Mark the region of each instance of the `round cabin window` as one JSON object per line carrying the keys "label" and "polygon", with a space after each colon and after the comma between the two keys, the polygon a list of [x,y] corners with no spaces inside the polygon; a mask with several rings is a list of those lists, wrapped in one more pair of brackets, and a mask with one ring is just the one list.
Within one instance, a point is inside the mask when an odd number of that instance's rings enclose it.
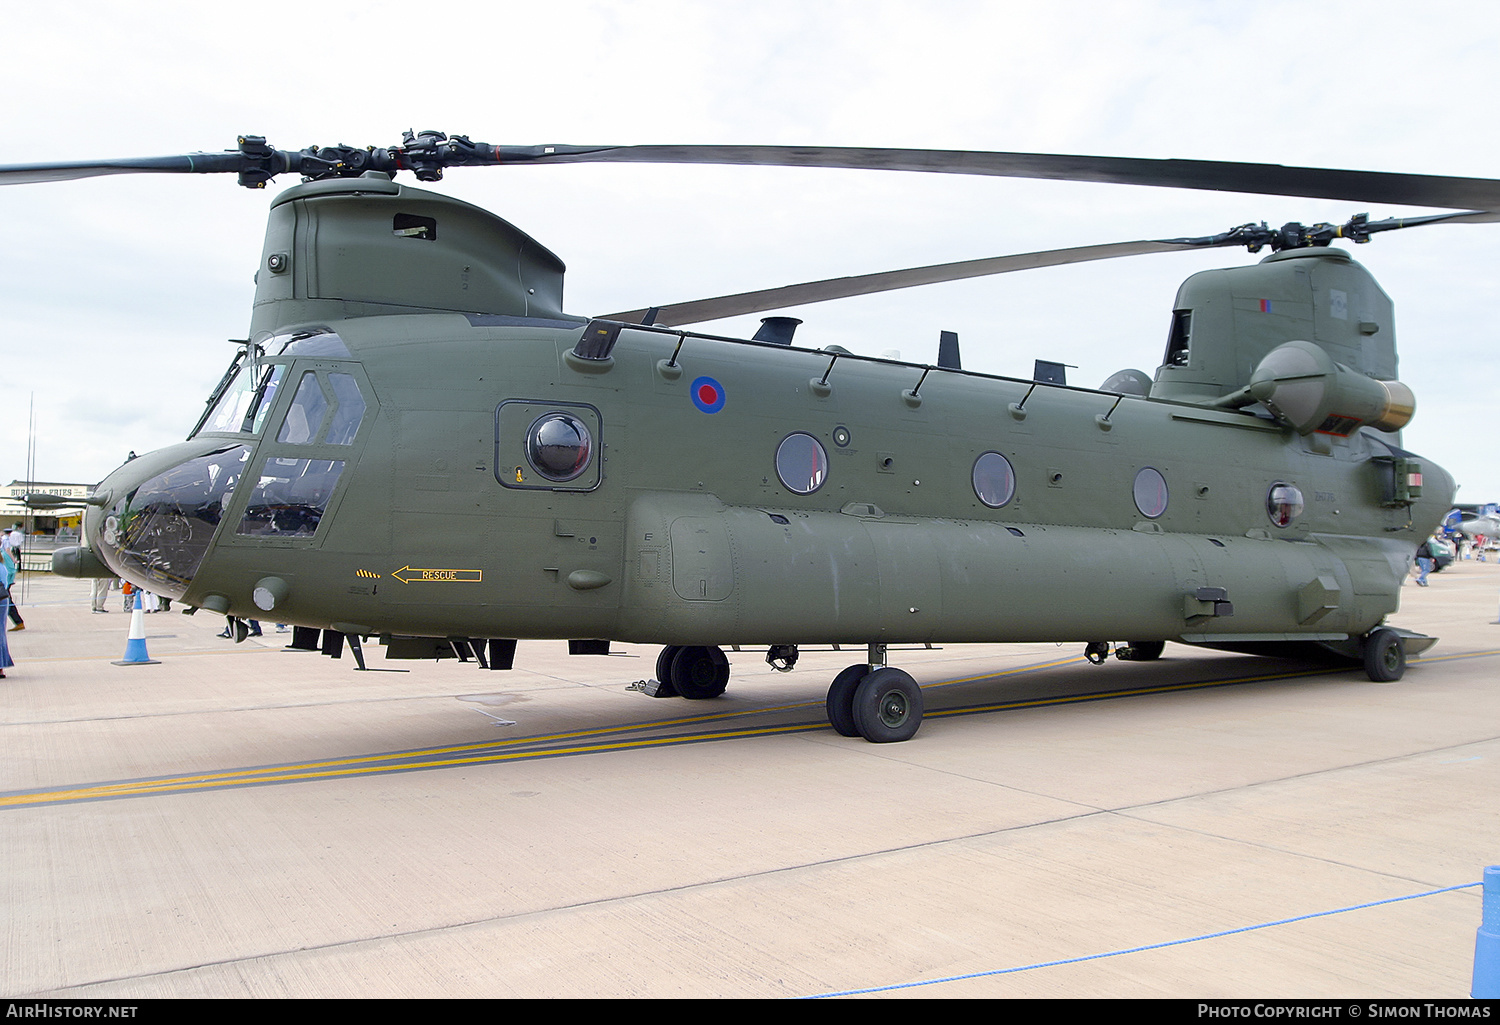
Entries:
{"label": "round cabin window", "polygon": [[1151,466],[1141,469],[1136,475],[1133,486],[1133,495],[1135,504],[1140,513],[1150,519],[1157,519],[1166,511],[1169,499],[1168,487],[1162,473]]}
{"label": "round cabin window", "polygon": [[818,440],[806,433],[795,433],[786,437],[779,445],[776,454],[776,468],[779,479],[786,488],[798,494],[810,494],[818,489],[826,479],[828,470],[828,459],[826,451]]}
{"label": "round cabin window", "polygon": [[1007,458],[992,450],[981,455],[975,462],[972,473],[972,484],[977,497],[986,505],[992,508],[1000,508],[1007,504],[1015,494],[1015,477],[1013,469]]}

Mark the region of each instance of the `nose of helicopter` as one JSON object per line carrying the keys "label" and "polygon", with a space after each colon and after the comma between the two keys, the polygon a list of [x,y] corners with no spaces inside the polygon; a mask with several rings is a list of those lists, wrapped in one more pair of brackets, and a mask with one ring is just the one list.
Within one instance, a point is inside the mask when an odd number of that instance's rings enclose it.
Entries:
{"label": "nose of helicopter", "polygon": [[249,447],[221,439],[200,439],[153,452],[129,461],[110,474],[96,490],[96,503],[86,512],[84,528],[90,547],[115,574],[174,600],[184,596],[207,553],[228,500],[248,461]]}

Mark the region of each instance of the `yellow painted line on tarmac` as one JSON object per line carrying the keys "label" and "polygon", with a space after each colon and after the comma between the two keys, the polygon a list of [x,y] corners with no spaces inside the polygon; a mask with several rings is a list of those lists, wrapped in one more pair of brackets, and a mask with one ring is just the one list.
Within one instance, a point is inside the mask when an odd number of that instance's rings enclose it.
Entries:
{"label": "yellow painted line on tarmac", "polygon": [[[410,761],[374,756],[362,759],[226,773],[136,781],[0,797],[0,807],[16,807],[190,791],[204,789],[352,777],[367,774],[459,767],[509,761],[626,750],[827,729],[826,723],[816,722],[735,731],[632,740],[527,751],[502,751],[462,758]],[[358,764],[381,760],[391,764]]]}
{"label": "yellow painted line on tarmac", "polygon": [[[642,723],[322,761],[100,784],[46,791],[0,795],[0,809],[257,785],[356,777],[362,775],[478,765],[576,755],[637,750],[703,742],[821,731],[829,728],[823,721],[659,737],[647,737],[562,746],[551,746],[583,738],[725,721],[751,715],[819,707],[820,701],[698,715]],[[1349,672],[1350,666],[1304,667],[1291,671],[1100,692],[929,710],[926,716],[933,718],[1058,705]],[[1079,663],[1082,657],[1070,658],[933,684],[925,690],[1022,674]],[[1500,649],[1413,660],[1413,664],[1500,656]]]}
{"label": "yellow painted line on tarmac", "polygon": [[[376,754],[308,763],[111,783],[42,792],[0,795],[0,809],[48,804],[342,777],[616,751],[721,740],[825,730],[829,727],[823,721],[709,733],[633,739],[562,747],[548,745],[585,738],[727,721],[747,716],[822,707],[823,702],[800,702],[791,704],[689,716],[621,726],[610,726],[560,733],[503,739],[403,752]],[[1022,674],[1079,662],[1081,657],[1070,658],[933,684],[928,689]],[[469,757],[442,757],[484,751]]]}
{"label": "yellow painted line on tarmac", "polygon": [[[952,709],[926,711],[923,717],[936,717],[1086,702],[1096,700],[1174,692],[1312,676],[1332,675],[1349,672],[1359,667],[1352,664],[1321,667],[1307,666],[1291,671],[1214,680],[1196,681],[1077,695],[1032,699],[1021,701],[969,706]],[[1410,665],[1498,656],[1500,649],[1417,659],[1411,660]]]}
{"label": "yellow painted line on tarmac", "polygon": [[1410,660],[1409,665],[1488,657],[1500,655],[1500,649],[1481,651],[1432,656],[1427,656]]}

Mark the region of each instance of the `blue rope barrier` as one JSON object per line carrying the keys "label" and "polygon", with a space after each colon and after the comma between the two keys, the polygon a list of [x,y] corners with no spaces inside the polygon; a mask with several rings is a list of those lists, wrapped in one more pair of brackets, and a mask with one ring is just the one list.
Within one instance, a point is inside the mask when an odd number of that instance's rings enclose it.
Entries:
{"label": "blue rope barrier", "polygon": [[1035,969],[1059,966],[1158,949],[1217,938],[1420,898],[1470,888],[1481,887],[1484,883],[1478,881],[1425,892],[1380,900],[1346,907],[1180,939],[1108,952],[1022,966],[899,984],[810,995],[804,999],[817,999],[864,995],[1022,972]]}

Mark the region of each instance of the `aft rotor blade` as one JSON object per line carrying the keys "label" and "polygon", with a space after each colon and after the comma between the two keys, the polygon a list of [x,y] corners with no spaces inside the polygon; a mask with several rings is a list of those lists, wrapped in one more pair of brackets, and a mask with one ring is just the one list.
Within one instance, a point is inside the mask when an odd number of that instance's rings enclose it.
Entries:
{"label": "aft rotor blade", "polygon": [[714,145],[656,145],[591,147],[558,145],[527,147],[495,147],[495,163],[547,163],[620,162],[792,166],[932,172],[1139,185],[1487,211],[1500,211],[1500,180],[1231,162],[950,150]]}
{"label": "aft rotor blade", "polygon": [[1367,241],[1371,233],[1442,223],[1468,223],[1496,219],[1497,215],[1484,212],[1466,212],[1386,219],[1372,222],[1361,216],[1342,226],[1323,224],[1313,226],[1287,225],[1278,231],[1261,225],[1244,225],[1216,235],[1114,243],[1017,254],[815,281],[604,315],[598,319],[640,324],[654,310],[653,325],[679,326],[900,289],[1032,269],[1140,255],[1198,249],[1248,246],[1253,253],[1264,247],[1323,245],[1335,237]]}
{"label": "aft rotor blade", "polygon": [[[663,326],[678,326],[911,287],[1017,271],[1152,253],[1203,248],[1201,242],[1135,241],[1011,255],[815,281],[693,301],[659,307],[653,323]],[[650,308],[603,315],[599,319],[641,324]]]}

